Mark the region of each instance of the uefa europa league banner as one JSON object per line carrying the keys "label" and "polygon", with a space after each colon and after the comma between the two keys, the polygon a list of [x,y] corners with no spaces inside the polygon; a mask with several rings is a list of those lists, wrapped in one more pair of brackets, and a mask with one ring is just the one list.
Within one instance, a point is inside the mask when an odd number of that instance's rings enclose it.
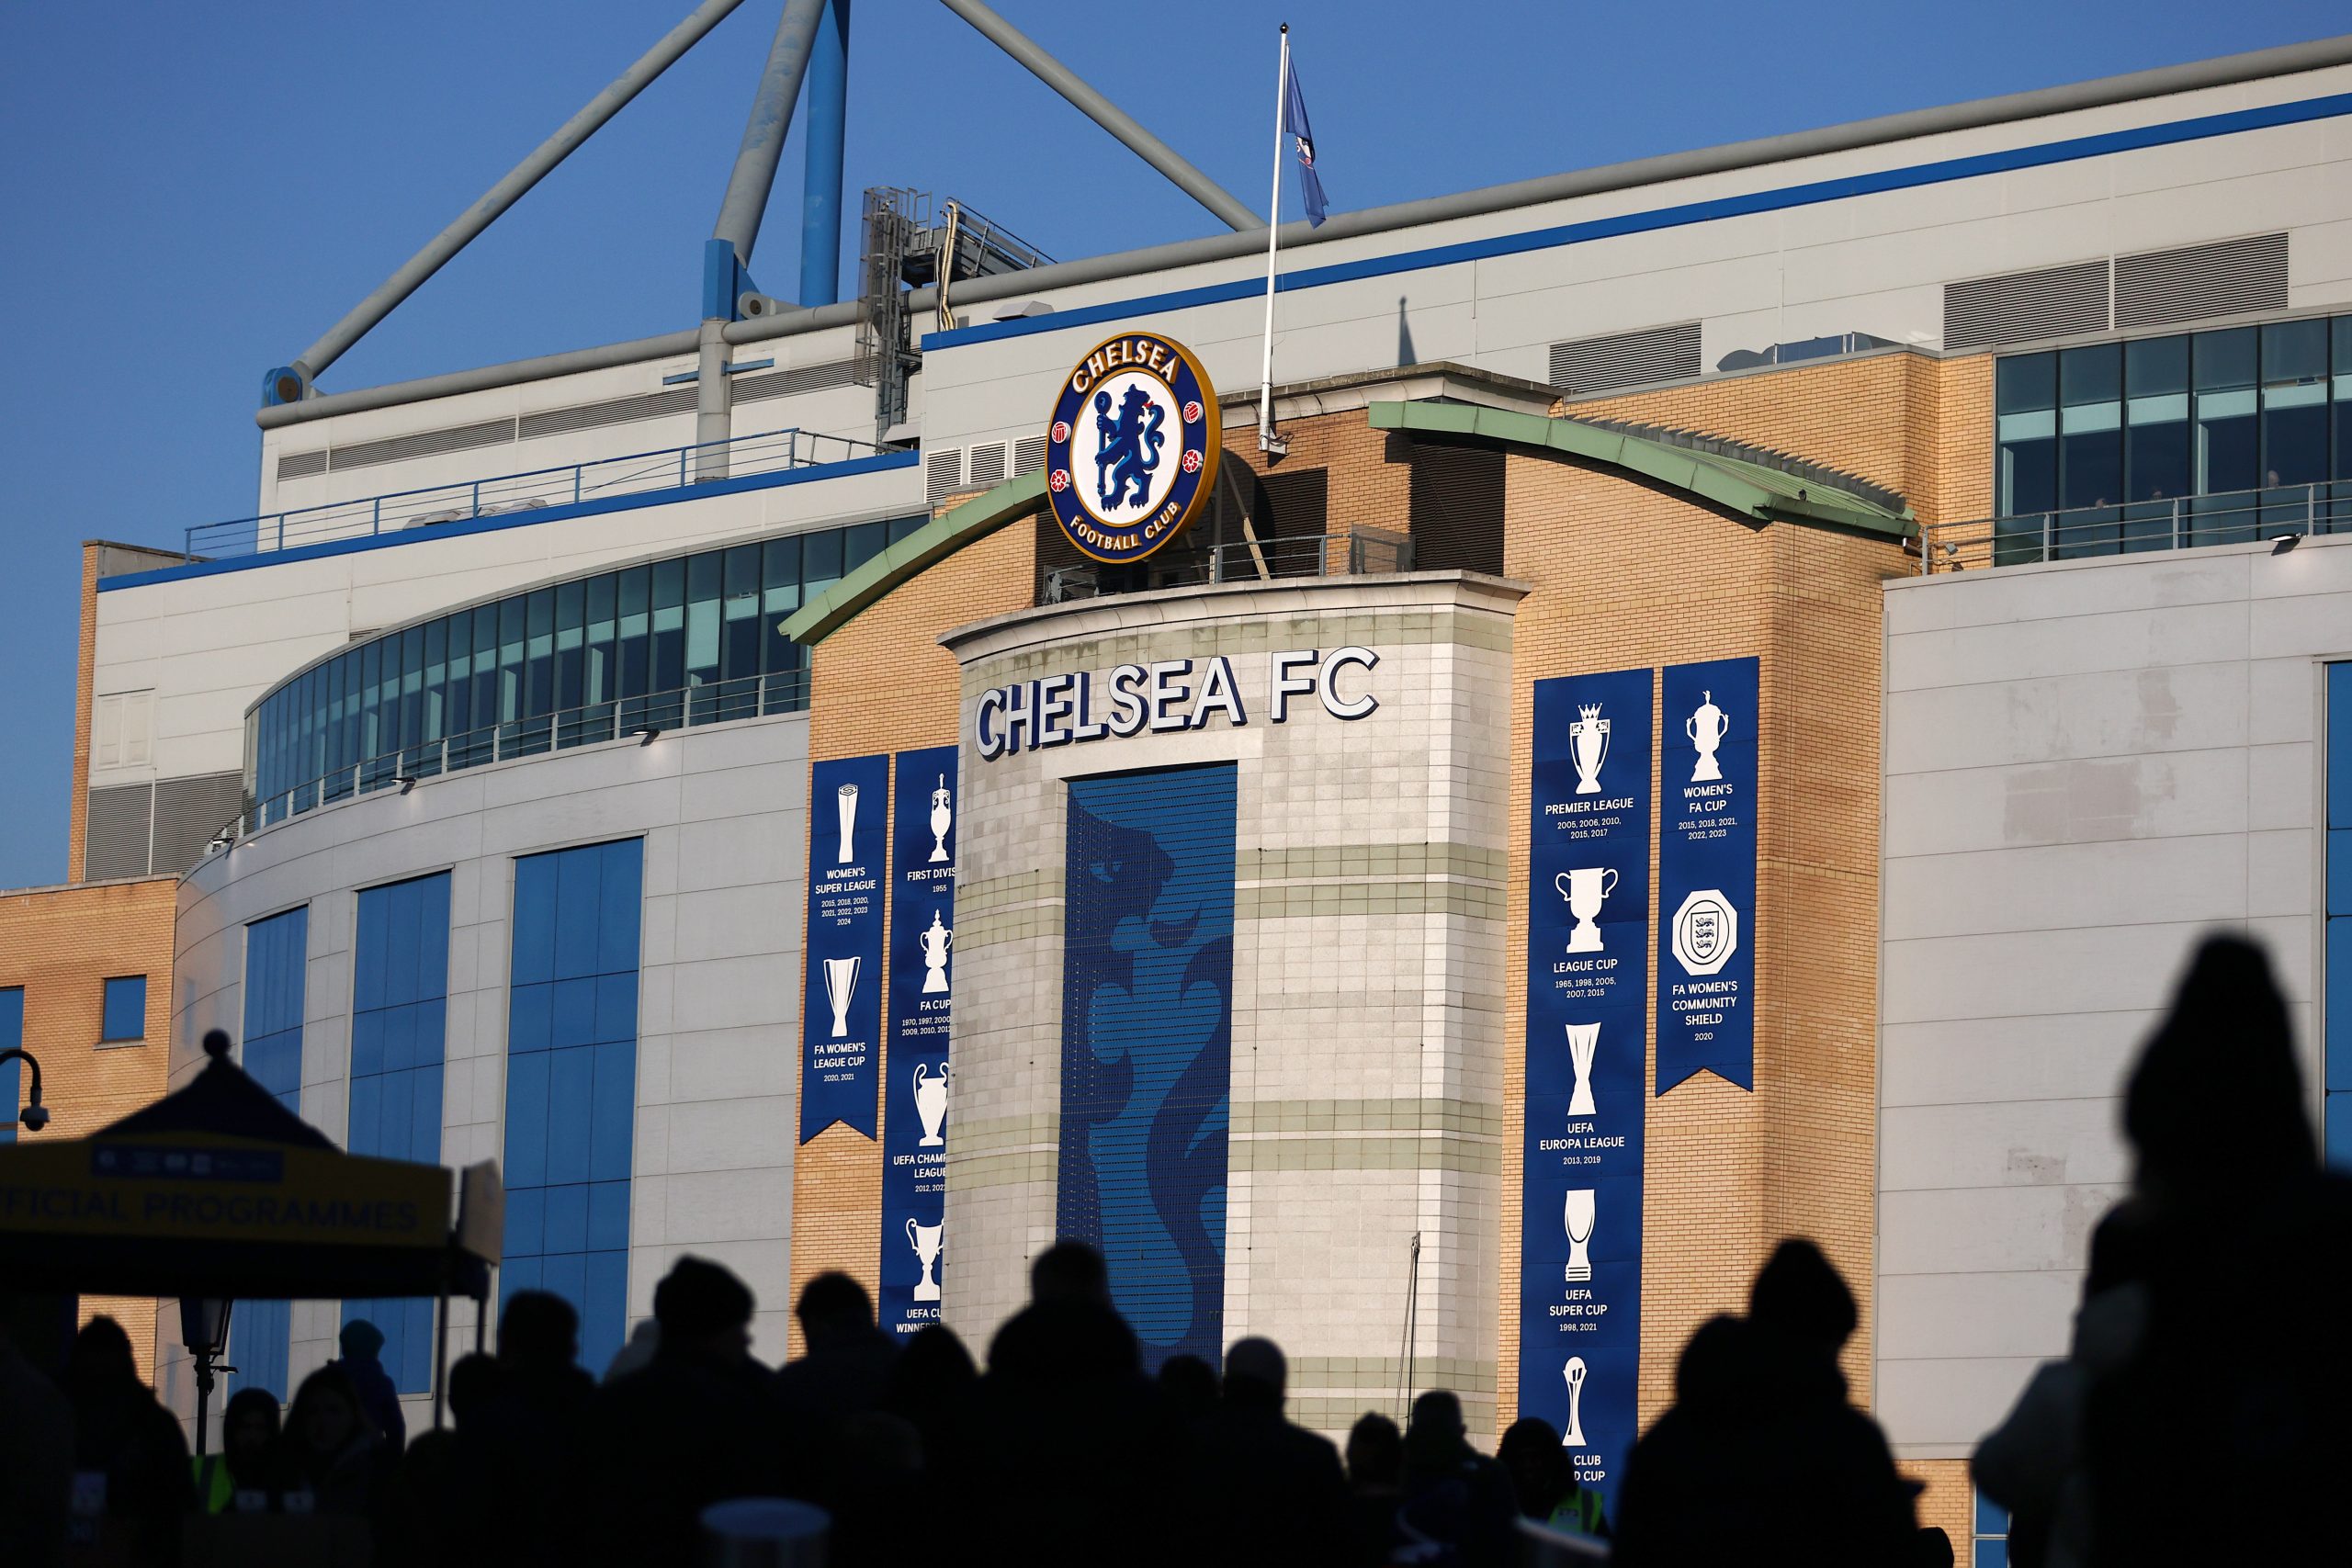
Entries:
{"label": "uefa europa league banner", "polygon": [[1663,745],[1660,766],[1659,920],[1656,1093],[1663,1094],[1701,1070],[1711,1070],[1744,1089],[1753,1089],[1755,905],[1758,848],[1759,661],[1753,657],[1667,667],[1663,680]]}
{"label": "uefa europa league banner", "polygon": [[948,1059],[957,805],[957,747],[950,746],[898,753],[896,760],[890,931],[889,1042],[886,1067],[878,1320],[885,1333],[904,1337],[939,1321],[945,1254],[944,1221],[945,1139],[950,1088]]}
{"label": "uefa europa league banner", "polygon": [[808,883],[799,1137],[803,1144],[837,1121],[871,1139],[876,1134],[877,1064],[880,1045],[888,758],[876,755],[813,764],[809,813]]}
{"label": "uefa europa league banner", "polygon": [[1611,1500],[1636,1431],[1640,1312],[1643,1133],[1645,1107],[1653,714],[1651,670],[1536,681],[1534,686],[1518,1412],[1556,1427],[1578,1477]]}

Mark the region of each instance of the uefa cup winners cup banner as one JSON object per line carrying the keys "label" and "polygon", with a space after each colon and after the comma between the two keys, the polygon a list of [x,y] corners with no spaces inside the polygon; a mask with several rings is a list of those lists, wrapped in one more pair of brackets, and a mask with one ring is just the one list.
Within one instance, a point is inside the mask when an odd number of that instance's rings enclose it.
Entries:
{"label": "uefa cup winners cup banner", "polygon": [[878,1320],[884,1332],[901,1337],[939,1321],[946,1248],[944,1217],[945,1154],[950,1100],[949,1026],[955,914],[955,858],[957,840],[957,747],[948,746],[897,753],[891,877],[889,1042],[886,1067]]}
{"label": "uefa cup winners cup banner", "polygon": [[1659,921],[1656,1093],[1662,1095],[1701,1070],[1711,1070],[1743,1089],[1753,1089],[1755,929],[1758,849],[1759,666],[1751,657],[1667,667],[1662,680],[1663,741],[1660,762]]}
{"label": "uefa cup winners cup banner", "polygon": [[799,1139],[804,1144],[837,1121],[871,1139],[876,1125],[876,1077],[883,1010],[881,1001],[888,758],[876,755],[812,765]]}
{"label": "uefa cup winners cup banner", "polygon": [[1613,1503],[1625,1458],[1636,1435],[1640,1310],[1643,1132],[1645,1105],[1653,672],[1647,669],[1535,682],[1529,899],[1526,1069],[1518,1414],[1545,1419],[1559,1432],[1577,1476]]}

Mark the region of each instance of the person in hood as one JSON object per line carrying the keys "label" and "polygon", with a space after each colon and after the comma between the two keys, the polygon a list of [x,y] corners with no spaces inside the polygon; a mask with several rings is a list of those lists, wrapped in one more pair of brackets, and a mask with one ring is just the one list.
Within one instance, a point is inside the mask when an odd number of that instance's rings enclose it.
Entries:
{"label": "person in hood", "polygon": [[405,1425],[397,1387],[379,1359],[387,1338],[377,1325],[366,1318],[356,1318],[343,1325],[339,1337],[342,1359],[327,1363],[342,1372],[360,1402],[361,1411],[395,1457],[405,1448]]}

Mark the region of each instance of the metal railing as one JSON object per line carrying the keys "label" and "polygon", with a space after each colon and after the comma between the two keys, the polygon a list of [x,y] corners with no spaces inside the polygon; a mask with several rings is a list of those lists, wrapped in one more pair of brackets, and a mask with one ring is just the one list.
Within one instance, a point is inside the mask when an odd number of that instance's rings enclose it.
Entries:
{"label": "metal railing", "polygon": [[389,534],[647,491],[677,489],[724,479],[842,461],[882,451],[871,443],[793,428],[773,432],[401,491],[187,527],[186,553],[211,558],[242,556],[311,544]]}
{"label": "metal railing", "polygon": [[1055,604],[1121,592],[1137,592],[1193,585],[1401,572],[1412,570],[1414,544],[1408,536],[1371,528],[1361,528],[1340,538],[1320,534],[1221,543],[1132,570],[1089,565],[1062,568],[1046,573],[1040,592],[1043,604]]}
{"label": "metal railing", "polygon": [[2204,495],[2177,497],[1928,525],[1921,531],[1922,574],[2256,541],[2316,534],[2352,533],[2352,479]]}

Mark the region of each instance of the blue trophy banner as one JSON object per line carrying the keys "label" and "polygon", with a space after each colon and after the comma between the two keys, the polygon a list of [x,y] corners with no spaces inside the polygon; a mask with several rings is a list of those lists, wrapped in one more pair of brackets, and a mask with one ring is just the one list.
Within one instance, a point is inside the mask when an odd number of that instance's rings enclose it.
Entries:
{"label": "blue trophy banner", "polygon": [[1648,977],[1653,672],[1645,669],[1534,682],[1528,949],[1528,986],[1518,1415],[1544,1418],[1558,1430],[1579,1479],[1611,1501],[1636,1432]]}
{"label": "blue trophy banner", "polygon": [[1668,667],[1663,679],[1664,736],[1660,765],[1659,920],[1656,1092],[1661,1095],[1702,1070],[1711,1070],[1744,1089],[1753,1090],[1755,928],[1758,850],[1759,662],[1753,657]]}
{"label": "blue trophy banner", "polygon": [[949,1096],[949,1035],[957,798],[957,748],[951,746],[900,752],[895,758],[888,1044],[885,1094],[878,1320],[884,1332],[901,1338],[939,1321],[944,1267],[944,1168]]}
{"label": "blue trophy banner", "polygon": [[812,770],[799,1138],[804,1143],[838,1121],[871,1139],[876,1129],[876,1079],[881,1032],[884,886],[888,768],[885,755],[814,763]]}

